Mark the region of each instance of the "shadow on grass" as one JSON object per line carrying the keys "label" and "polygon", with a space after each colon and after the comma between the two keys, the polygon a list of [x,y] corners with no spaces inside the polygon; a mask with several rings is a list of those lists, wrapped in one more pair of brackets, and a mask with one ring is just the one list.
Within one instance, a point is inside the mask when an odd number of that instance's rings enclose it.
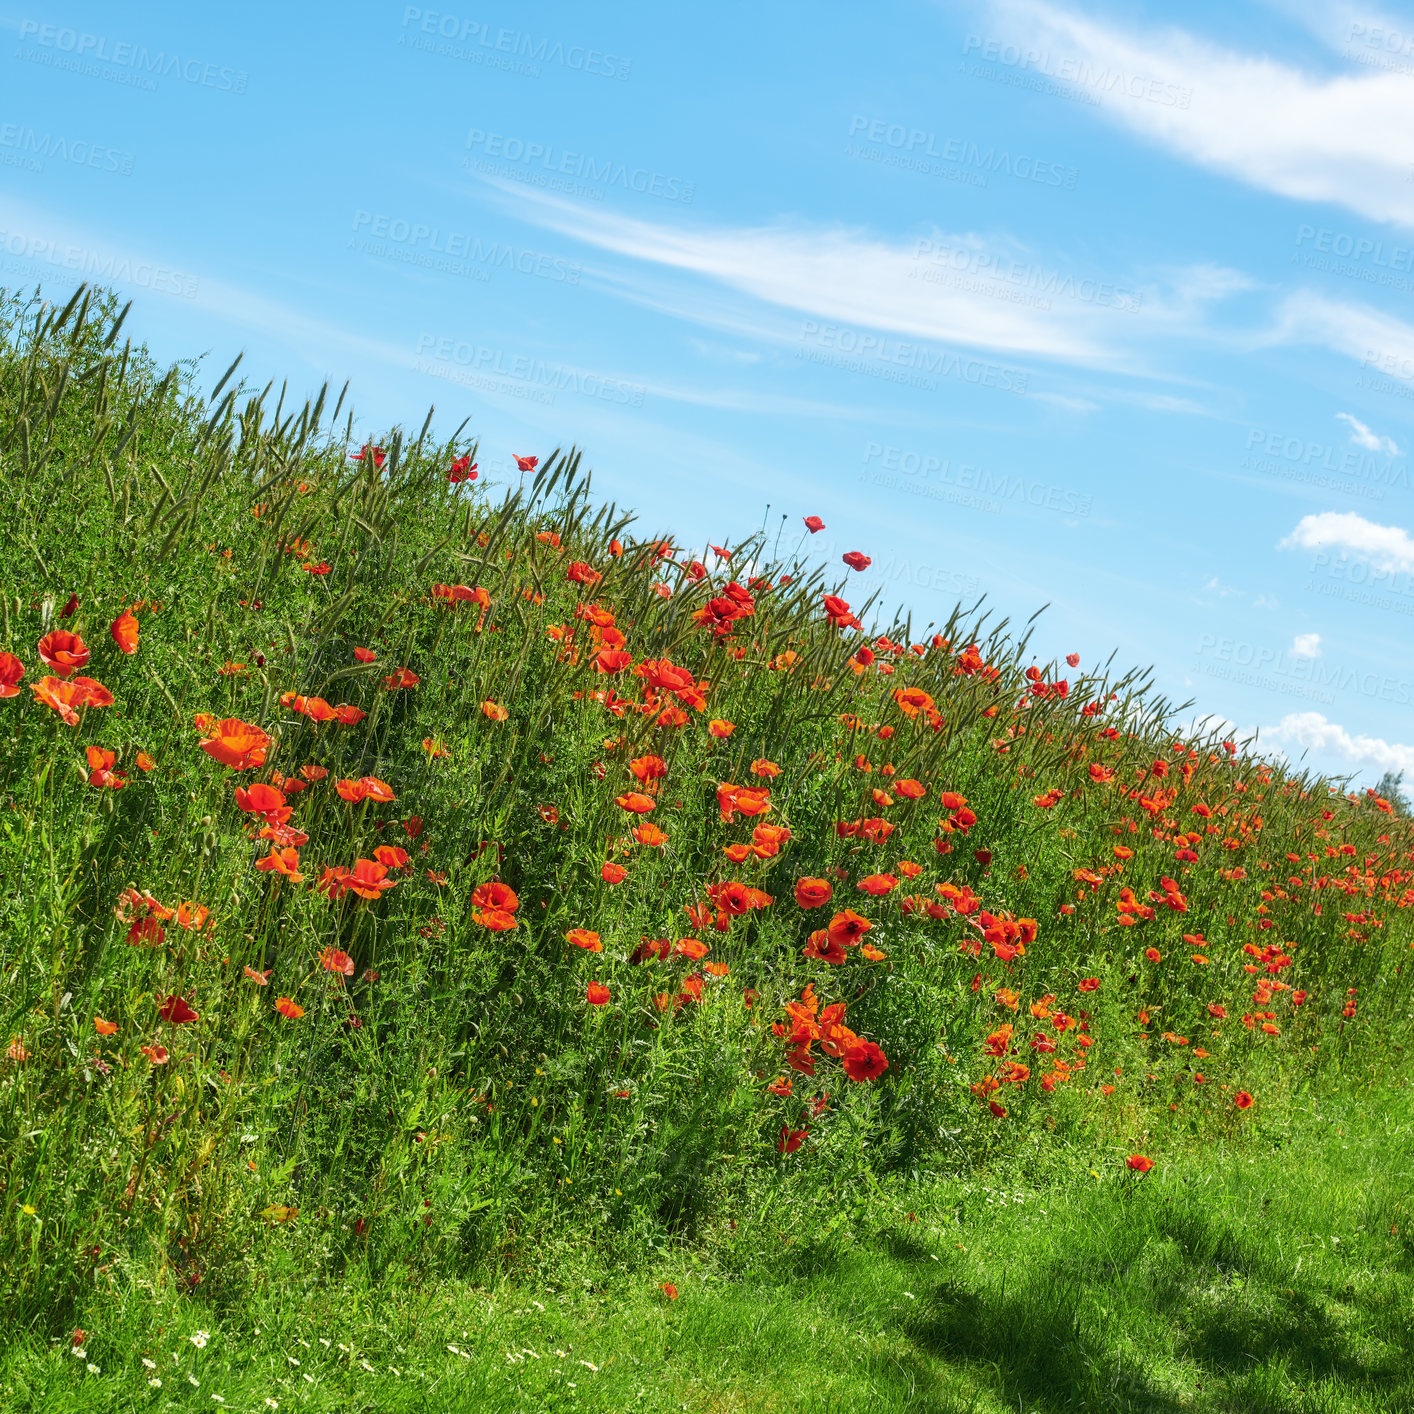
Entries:
{"label": "shadow on grass", "polygon": [[[1080,1409],[1129,1414],[1177,1414],[1178,1410],[1215,1409],[1290,1414],[1327,1407],[1332,1384],[1348,1402],[1342,1408],[1397,1410],[1414,1408],[1414,1332],[1400,1314],[1397,1297],[1367,1298],[1363,1322],[1344,1324],[1317,1286],[1290,1292],[1255,1276],[1264,1263],[1230,1233],[1204,1233],[1188,1250],[1160,1225],[1148,1252],[1126,1253],[1118,1261],[1052,1262],[976,1285],[946,1278],[933,1284],[915,1314],[905,1314],[897,1328],[920,1357],[885,1372],[898,1395],[910,1394],[906,1407],[929,1411],[960,1408],[955,1396],[930,1400],[923,1392],[938,1383],[936,1362],[968,1372],[1001,1403],[1043,1414]],[[1130,1355],[1146,1329],[1168,1331],[1174,1358],[1161,1348]],[[1372,1323],[1379,1329],[1371,1356]],[[1326,1385],[1325,1396],[1308,1387]]]}

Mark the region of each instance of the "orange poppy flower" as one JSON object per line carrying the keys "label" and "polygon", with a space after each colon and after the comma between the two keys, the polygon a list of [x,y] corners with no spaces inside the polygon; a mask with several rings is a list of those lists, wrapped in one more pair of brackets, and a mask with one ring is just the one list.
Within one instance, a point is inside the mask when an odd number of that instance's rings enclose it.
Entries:
{"label": "orange poppy flower", "polygon": [[772,778],[780,774],[781,770],[780,766],[764,758],[758,758],[752,762],[750,768],[753,774],[765,778]]}
{"label": "orange poppy flower", "polygon": [[627,869],[615,862],[609,861],[604,864],[601,869],[601,877],[603,881],[611,885],[621,882],[628,874]]}
{"label": "orange poppy flower", "polygon": [[88,663],[90,652],[80,636],[67,630],[54,630],[40,639],[37,648],[39,657],[55,676],[65,680]]}
{"label": "orange poppy flower", "polygon": [[633,829],[632,834],[634,839],[639,843],[647,847],[661,847],[667,843],[668,835],[652,822],[644,822]]}
{"label": "orange poppy flower", "polygon": [[615,803],[623,810],[637,814],[646,814],[656,808],[656,802],[651,796],[638,792],[628,792],[617,797]]}
{"label": "orange poppy flower", "polygon": [[518,909],[519,899],[514,890],[501,881],[494,880],[481,883],[472,893],[471,902],[474,907],[495,909],[513,913]]}
{"label": "orange poppy flower", "polygon": [[676,952],[692,961],[698,961],[707,956],[711,949],[709,945],[692,938],[683,938],[676,941],[675,948]]}
{"label": "orange poppy flower", "polygon": [[300,1019],[305,1013],[305,1009],[288,997],[282,996],[277,998],[274,1005],[277,1012],[289,1019]]}
{"label": "orange poppy flower", "polygon": [[145,772],[149,772],[155,768],[157,764],[154,758],[144,752],[138,752],[135,757],[135,765],[141,770]]}
{"label": "orange poppy flower", "polygon": [[591,952],[603,952],[603,946],[599,934],[589,930],[577,928],[569,931],[564,935],[567,941],[576,946]]}
{"label": "orange poppy flower", "polygon": [[724,739],[730,736],[735,731],[735,724],[721,719],[712,719],[709,723],[708,728],[709,734],[715,738]]}
{"label": "orange poppy flower", "polygon": [[242,771],[263,765],[270,742],[269,736],[260,728],[236,718],[200,724],[207,735],[199,744],[202,750],[222,764],[233,770]]}
{"label": "orange poppy flower", "polygon": [[481,703],[481,710],[484,716],[493,721],[505,721],[510,714],[507,709],[489,698]]}
{"label": "orange poppy flower", "polygon": [[254,982],[259,986],[263,987],[268,985],[270,973],[269,971],[263,973],[251,968],[248,964],[243,967],[243,974],[245,978]]}
{"label": "orange poppy flower", "polygon": [[1234,1096],[1234,1105],[1239,1109],[1245,1110],[1251,1107],[1254,1102],[1254,1098],[1249,1092],[1243,1091],[1238,1091]]}
{"label": "orange poppy flower", "polygon": [[386,866],[375,861],[361,858],[356,860],[352,869],[348,872],[344,886],[362,898],[375,899],[381,896],[382,892],[395,886],[397,881],[385,878],[388,871]]}
{"label": "orange poppy flower", "polygon": [[500,909],[487,908],[474,911],[471,916],[474,923],[493,932],[513,930],[518,927],[518,921],[513,913]]}
{"label": "orange poppy flower", "polygon": [[291,846],[283,848],[272,848],[266,856],[257,861],[255,867],[258,871],[278,873],[288,878],[293,882],[302,882],[305,876],[299,872],[299,858],[297,850]]}
{"label": "orange poppy flower", "polygon": [[93,1021],[95,1029],[100,1035],[109,1036],[116,1034],[120,1029],[117,1024],[110,1022],[99,1016],[94,1016]]}
{"label": "orange poppy flower", "polygon": [[110,626],[110,633],[114,641],[122,652],[129,655],[137,653],[139,634],[139,625],[137,619],[130,609],[126,609]]}
{"label": "orange poppy flower", "polygon": [[831,899],[833,890],[829,882],[821,878],[806,877],[797,880],[794,893],[796,904],[803,909],[811,909],[822,906]]}
{"label": "orange poppy flower", "polygon": [[602,1006],[608,1003],[610,999],[610,988],[598,982],[590,982],[586,991],[586,1001],[592,1006]]}
{"label": "orange poppy flower", "polygon": [[1130,1155],[1126,1161],[1127,1166],[1130,1170],[1141,1173],[1146,1173],[1153,1168],[1153,1160],[1141,1155]]}
{"label": "orange poppy flower", "polygon": [[345,976],[353,976],[354,964],[352,957],[342,950],[332,947],[326,947],[320,953],[320,963],[324,970],[341,974]]}
{"label": "orange poppy flower", "polygon": [[880,896],[888,893],[898,887],[899,882],[898,878],[890,874],[872,874],[858,881],[856,888],[873,896]]}
{"label": "orange poppy flower", "polygon": [[141,1052],[155,1065],[162,1065],[167,1063],[169,1059],[169,1054],[165,1047],[157,1044],[149,1044],[140,1047]]}

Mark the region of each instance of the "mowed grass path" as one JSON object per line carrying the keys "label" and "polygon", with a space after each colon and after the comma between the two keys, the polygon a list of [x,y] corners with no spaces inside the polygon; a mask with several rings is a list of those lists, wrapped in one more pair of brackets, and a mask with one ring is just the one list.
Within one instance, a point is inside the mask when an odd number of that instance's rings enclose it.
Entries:
{"label": "mowed grass path", "polygon": [[1395,1413],[1414,1409],[1414,1207],[1407,1158],[1414,1114],[1407,1090],[1383,1087],[1318,1101],[1237,1143],[1166,1156],[1143,1178],[1115,1166],[1100,1174],[1081,1150],[1037,1143],[1025,1178],[980,1172],[931,1183],[922,1190],[873,1194],[864,1224],[821,1222],[815,1231],[774,1229],[769,1214],[695,1248],[664,1252],[658,1270],[629,1274],[597,1267],[580,1246],[553,1258],[554,1234],[536,1242],[546,1271],[489,1289],[443,1282],[426,1293],[386,1286],[376,1291],[351,1272],[339,1288],[302,1283],[299,1271],[272,1272],[263,1299],[223,1313],[196,1296],[154,1306],[148,1293],[116,1283],[95,1301],[82,1356],[36,1342],[0,1354],[0,1396],[6,1409],[98,1411],[143,1409],[340,1410],[945,1411],[1200,1410]]}

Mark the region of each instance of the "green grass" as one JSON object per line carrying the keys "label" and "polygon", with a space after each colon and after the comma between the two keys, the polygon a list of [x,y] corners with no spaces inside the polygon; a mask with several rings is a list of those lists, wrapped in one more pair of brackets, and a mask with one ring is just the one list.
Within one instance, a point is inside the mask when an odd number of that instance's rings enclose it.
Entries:
{"label": "green grass", "polygon": [[[1015,1167],[1027,1176],[985,1171],[872,1191],[861,1220],[743,1218],[709,1245],[663,1250],[651,1270],[606,1269],[587,1247],[545,1235],[538,1272],[484,1287],[451,1281],[420,1288],[349,1278],[333,1287],[288,1263],[277,1264],[241,1310],[215,1310],[198,1295],[173,1300],[112,1275],[93,1305],[85,1359],[37,1338],[10,1349],[0,1366],[3,1408],[53,1411],[212,1409],[219,1393],[227,1408],[261,1411],[272,1397],[286,1410],[682,1411],[1035,1411],[1225,1411],[1279,1414],[1402,1414],[1414,1405],[1414,1239],[1414,1179],[1391,1158],[1408,1149],[1414,1118],[1408,1090],[1379,1088],[1335,1094],[1237,1142],[1182,1151],[1144,1177],[1090,1171],[1084,1152],[1037,1139]],[[203,1328],[210,1341],[198,1351],[188,1337]],[[670,1280],[680,1293],[670,1302],[658,1285]]]}

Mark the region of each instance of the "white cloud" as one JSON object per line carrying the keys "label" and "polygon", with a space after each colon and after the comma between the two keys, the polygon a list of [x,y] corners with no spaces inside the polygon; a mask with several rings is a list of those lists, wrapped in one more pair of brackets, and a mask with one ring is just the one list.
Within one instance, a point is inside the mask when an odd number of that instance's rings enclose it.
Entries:
{"label": "white cloud", "polygon": [[1291,747],[1323,752],[1354,764],[1379,771],[1392,770],[1414,774],[1414,745],[1399,744],[1360,734],[1353,735],[1317,711],[1287,714],[1276,726],[1263,729],[1263,741],[1274,740]]}
{"label": "white cloud", "polygon": [[1304,516],[1290,535],[1280,542],[1279,548],[1288,549],[1335,546],[1385,572],[1414,572],[1414,539],[1402,527],[1381,525],[1365,519],[1355,512],[1327,512]]}
{"label": "white cloud", "polygon": [[1254,608],[1270,610],[1279,610],[1280,604],[1277,598],[1264,592],[1259,594],[1252,604]]}
{"label": "white cloud", "polygon": [[1400,449],[1391,438],[1376,433],[1367,425],[1349,413],[1337,413],[1336,420],[1346,422],[1351,428],[1350,441],[1367,450],[1384,453],[1386,456],[1393,457],[1400,455]]}
{"label": "white cloud", "polygon": [[1128,129],[1196,164],[1224,172],[1254,186],[1304,201],[1338,203],[1372,219],[1414,225],[1414,185],[1405,181],[1408,154],[1414,151],[1414,109],[1406,74],[1361,65],[1356,73],[1332,75],[1308,71],[1262,54],[1238,52],[1176,28],[1129,33],[1037,0],[995,0],[994,10],[1023,50],[1042,52],[1048,62],[1045,72],[1067,77],[1098,100],[1099,110]]}
{"label": "white cloud", "polygon": [[1317,343],[1357,360],[1372,371],[1409,381],[1414,380],[1414,326],[1372,307],[1330,299],[1310,291],[1300,291],[1285,299],[1278,311],[1275,326],[1266,341],[1274,343]]}
{"label": "white cloud", "polygon": [[1312,633],[1296,635],[1293,641],[1291,652],[1296,658],[1309,658],[1313,659],[1321,656],[1321,638],[1320,633]]}

